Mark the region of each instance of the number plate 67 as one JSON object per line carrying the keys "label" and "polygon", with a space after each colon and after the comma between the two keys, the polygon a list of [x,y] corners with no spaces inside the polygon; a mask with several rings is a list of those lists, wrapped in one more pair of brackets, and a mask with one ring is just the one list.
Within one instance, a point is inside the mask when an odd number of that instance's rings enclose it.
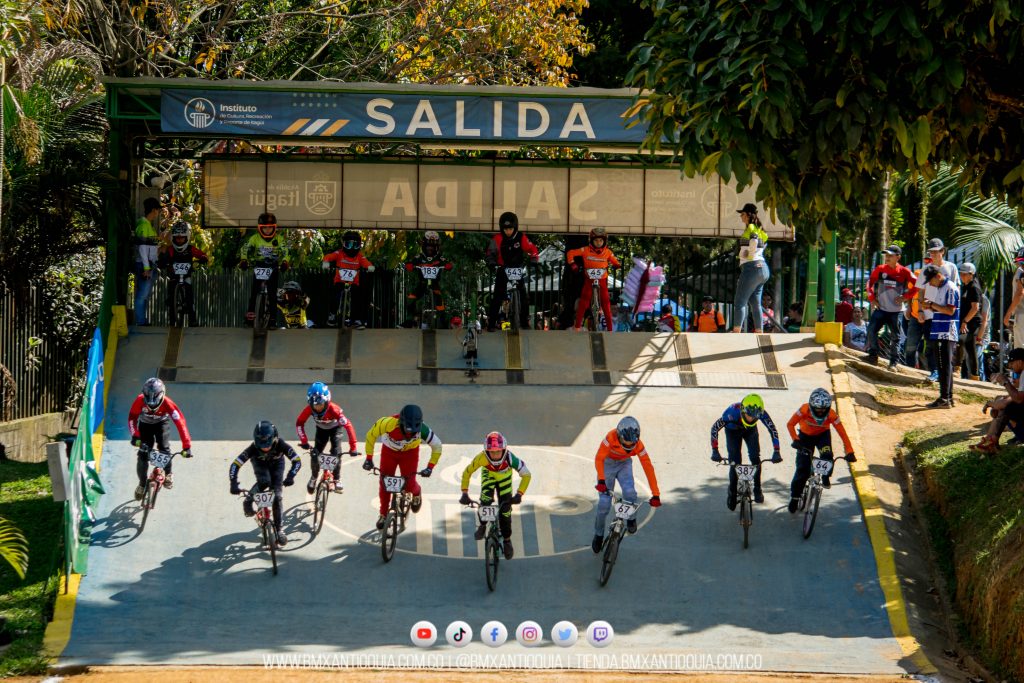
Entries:
{"label": "number plate 67", "polygon": [[390,493],[400,493],[405,485],[405,478],[400,476],[384,476],[383,479],[385,490]]}
{"label": "number plate 67", "polygon": [[624,519],[628,519],[633,516],[639,505],[623,501],[615,504],[615,514],[617,518]]}

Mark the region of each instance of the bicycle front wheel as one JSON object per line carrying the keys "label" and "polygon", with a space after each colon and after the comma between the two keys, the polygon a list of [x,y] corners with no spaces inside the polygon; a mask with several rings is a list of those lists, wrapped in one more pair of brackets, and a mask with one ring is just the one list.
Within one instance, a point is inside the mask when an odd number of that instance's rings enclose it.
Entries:
{"label": "bicycle front wheel", "polygon": [[617,559],[617,555],[621,538],[619,533],[613,531],[605,545],[599,580],[601,586],[605,586],[610,578],[615,563]]}
{"label": "bicycle front wheel", "polygon": [[257,296],[255,300],[255,317],[253,323],[255,334],[260,335],[266,333],[269,322],[268,299],[267,295],[261,291]]}
{"label": "bicycle front wheel", "polygon": [[399,516],[393,508],[387,515],[381,537],[381,549],[383,561],[387,564],[393,557],[397,541],[397,537],[399,532]]}
{"label": "bicycle front wheel", "polygon": [[146,486],[142,501],[142,518],[140,524],[140,532],[144,529],[148,519],[149,511],[154,508],[158,490],[158,486],[155,480],[149,480]]}
{"label": "bicycle front wheel", "polygon": [[748,548],[749,542],[749,529],[752,523],[752,504],[751,500],[748,496],[744,496],[741,501],[740,506],[740,522],[743,529],[743,549]]}
{"label": "bicycle front wheel", "polygon": [[272,565],[272,572],[275,577],[278,573],[277,553],[277,535],[268,519],[264,526],[265,534],[268,540],[268,544]]}
{"label": "bicycle front wheel", "polygon": [[511,294],[509,308],[509,316],[510,328],[512,331],[517,333],[520,329],[521,316],[519,292],[517,288],[513,286]]}
{"label": "bicycle front wheel", "polygon": [[485,565],[487,584],[490,591],[496,590],[498,572],[499,558],[499,544],[497,538],[494,534],[489,534],[485,544]]}
{"label": "bicycle front wheel", "polygon": [[315,490],[313,527],[314,535],[318,535],[323,526],[329,494],[328,488],[325,481],[322,478]]}
{"label": "bicycle front wheel", "polygon": [[593,331],[597,332],[602,330],[600,323],[600,315],[601,317],[599,298],[599,287],[595,286],[593,288],[591,302],[591,311]]}
{"label": "bicycle front wheel", "polygon": [[804,539],[809,538],[814,528],[820,502],[821,493],[821,489],[817,487],[812,487],[808,497],[806,510],[805,511],[803,525],[803,535]]}
{"label": "bicycle front wheel", "polygon": [[182,327],[187,327],[188,321],[186,301],[185,293],[185,289],[183,285],[179,284],[175,286],[174,305],[176,314],[175,321],[177,326]]}

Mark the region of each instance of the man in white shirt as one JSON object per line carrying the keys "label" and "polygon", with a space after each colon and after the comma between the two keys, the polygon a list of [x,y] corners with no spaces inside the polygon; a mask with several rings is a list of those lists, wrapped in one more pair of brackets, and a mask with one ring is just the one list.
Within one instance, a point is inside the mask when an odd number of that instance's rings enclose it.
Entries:
{"label": "man in white shirt", "polygon": [[[922,274],[918,276],[916,284],[918,291],[917,295],[923,316],[925,325],[923,335],[926,341],[926,357],[931,373],[928,380],[938,382],[938,361],[936,353],[937,346],[929,341],[930,337],[931,321],[934,315],[934,311],[926,310],[923,305],[924,297],[924,290],[927,283],[922,270]],[[928,255],[924,262],[937,267],[947,280],[951,282],[959,292],[961,284],[958,267],[954,264],[944,260],[945,246],[940,238],[931,238],[927,246]]]}

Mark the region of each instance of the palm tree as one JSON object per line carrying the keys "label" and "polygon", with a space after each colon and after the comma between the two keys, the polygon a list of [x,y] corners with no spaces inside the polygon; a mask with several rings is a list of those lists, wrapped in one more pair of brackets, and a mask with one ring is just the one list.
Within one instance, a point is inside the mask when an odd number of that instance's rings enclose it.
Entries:
{"label": "palm tree", "polygon": [[0,518],[0,556],[10,564],[21,579],[25,578],[29,560],[27,542],[22,532],[5,519]]}
{"label": "palm tree", "polygon": [[1013,255],[1024,243],[1024,235],[1017,211],[1001,200],[994,198],[983,199],[971,193],[965,200],[955,215],[954,233],[961,243],[972,243],[976,245],[972,251],[974,262],[978,270],[978,276],[986,286],[991,286],[1002,272],[1013,267]]}

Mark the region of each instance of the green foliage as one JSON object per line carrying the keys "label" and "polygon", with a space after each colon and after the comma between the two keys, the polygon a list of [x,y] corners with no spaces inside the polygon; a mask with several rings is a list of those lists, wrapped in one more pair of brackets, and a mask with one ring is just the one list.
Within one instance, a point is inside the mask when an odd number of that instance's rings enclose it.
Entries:
{"label": "green foliage", "polygon": [[853,4],[842,0],[767,0],[758,4],[734,0],[643,0],[654,12],[655,24],[635,52],[630,82],[645,91],[636,105],[650,125],[649,146],[674,149],[687,175],[717,173],[746,187],[758,176],[757,198],[777,210],[782,220],[813,224],[827,215],[874,203],[881,189],[880,175],[888,169],[935,176],[937,162],[947,160],[965,169],[960,180],[985,196],[1005,194],[1014,206],[1024,202],[1024,81],[1018,77],[1024,66],[1024,4],[1007,2],[919,3],[894,4],[881,0]]}
{"label": "green foliage", "polygon": [[25,537],[32,560],[23,579],[10,570],[0,569],[0,611],[7,619],[7,630],[14,635],[14,642],[0,654],[0,676],[44,674],[49,664],[42,650],[43,633],[51,615],[57,587],[56,575],[60,560],[62,505],[53,501],[48,471],[46,463],[32,464],[8,461],[0,464],[0,516],[19,528]]}

